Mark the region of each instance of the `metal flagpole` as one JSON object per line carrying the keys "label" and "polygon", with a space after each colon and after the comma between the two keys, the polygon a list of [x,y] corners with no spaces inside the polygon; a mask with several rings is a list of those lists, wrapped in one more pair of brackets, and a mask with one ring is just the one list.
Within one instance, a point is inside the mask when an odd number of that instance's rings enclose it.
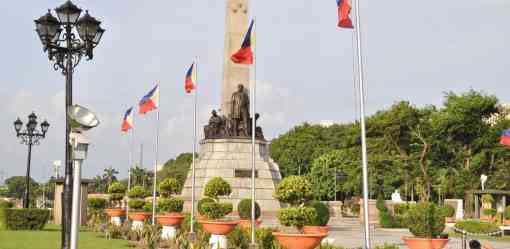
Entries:
{"label": "metal flagpole", "polygon": [[[131,187],[131,173],[133,158],[132,153],[133,133],[133,128],[130,129],[128,136],[128,144],[129,148],[128,149],[129,157],[128,161],[129,159],[128,180],[128,192],[130,191]],[[129,206],[126,206],[126,220],[128,219],[129,215]],[[129,203],[129,197],[128,195],[127,200]]]}
{"label": "metal flagpole", "polygon": [[193,131],[192,166],[192,182],[191,205],[191,214],[190,233],[190,237],[194,240],[194,236],[195,228],[194,230],[195,212],[195,158],[196,150],[197,128],[196,130],[197,122],[197,118],[198,100],[197,96],[198,90],[198,57],[196,57],[194,63],[194,69],[195,79],[196,79],[194,92],[193,101],[194,108],[193,119]]}
{"label": "metal flagpole", "polygon": [[[158,97],[157,122],[156,126],[157,126],[156,131],[156,135],[155,156],[154,174],[153,179],[153,195],[152,202],[153,200],[152,215],[152,225],[155,225],[156,205],[156,201],[157,183],[157,169],[158,165],[159,145],[159,134],[160,112],[159,99],[159,95]],[[160,94],[160,90],[158,85],[158,94]]]}
{"label": "metal flagpole", "polygon": [[[252,190],[251,197],[252,201],[251,202],[251,244],[254,249],[256,245],[256,225],[255,200],[256,196],[255,192],[256,188],[255,183],[255,142],[256,120],[255,115],[256,117],[256,61],[255,44],[251,44],[254,51],[254,79],[251,85],[251,94],[252,98],[251,102],[252,122],[251,126],[252,154],[252,164],[251,181],[252,179],[251,188],[251,192]],[[255,18],[253,18],[254,32],[252,35],[255,37],[256,32],[255,31],[256,29]]]}
{"label": "metal flagpole", "polygon": [[364,102],[365,98],[364,94],[363,61],[362,54],[361,31],[361,22],[360,17],[359,4],[360,0],[355,0],[355,13],[356,21],[355,19],[356,40],[357,52],[358,74],[359,91],[360,111],[361,140],[362,144],[362,166],[363,188],[364,231],[364,249],[370,249],[370,234],[369,219],[368,196],[368,175],[367,152],[366,138],[365,115]]}

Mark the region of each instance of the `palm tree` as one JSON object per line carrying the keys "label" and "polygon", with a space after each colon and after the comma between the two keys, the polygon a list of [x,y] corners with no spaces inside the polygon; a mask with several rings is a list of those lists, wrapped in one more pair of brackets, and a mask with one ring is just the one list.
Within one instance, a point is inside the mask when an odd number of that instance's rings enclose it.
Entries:
{"label": "palm tree", "polygon": [[107,183],[106,188],[108,188],[111,183],[117,180],[117,179],[115,175],[119,173],[118,171],[111,166],[109,167],[104,169],[103,178],[106,182]]}
{"label": "palm tree", "polygon": [[131,181],[132,185],[141,185],[143,184],[143,180],[145,173],[145,169],[138,167],[140,166],[135,166],[135,167],[131,169]]}

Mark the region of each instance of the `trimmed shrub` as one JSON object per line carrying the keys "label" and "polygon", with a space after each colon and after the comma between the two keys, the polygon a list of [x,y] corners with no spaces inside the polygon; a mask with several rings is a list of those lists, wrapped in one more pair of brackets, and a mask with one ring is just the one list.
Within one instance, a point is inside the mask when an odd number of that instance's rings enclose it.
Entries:
{"label": "trimmed shrub", "polygon": [[456,222],[455,227],[461,230],[464,230],[470,233],[485,234],[499,231],[499,227],[497,224],[488,222],[484,222],[479,220],[462,220]]}
{"label": "trimmed shrub", "polygon": [[115,207],[119,205],[121,200],[123,199],[126,191],[126,187],[122,184],[119,182],[114,182],[108,187],[108,191],[107,191],[110,195],[109,199],[110,203],[109,202],[110,207]]}
{"label": "trimmed shrub", "polygon": [[128,201],[128,205],[130,209],[130,210],[135,211],[143,211],[145,204],[146,206],[146,201],[142,199],[131,199]]}
{"label": "trimmed shrub", "polygon": [[393,206],[393,210],[395,215],[405,215],[412,206],[412,204],[406,203],[402,203],[400,204],[394,204]]}
{"label": "trimmed shrub", "polygon": [[107,200],[103,198],[91,198],[89,199],[88,200],[88,208],[92,210],[101,210],[105,208],[107,204]]}
{"label": "trimmed shrub", "polygon": [[394,218],[389,211],[379,211],[379,224],[384,228],[393,228],[394,226]]}
{"label": "trimmed shrub", "polygon": [[183,208],[184,201],[181,199],[173,197],[169,198],[163,198],[159,200],[158,201],[158,209],[160,212],[169,213],[178,213],[182,212]]}
{"label": "trimmed shrub", "polygon": [[159,193],[160,191],[162,197],[166,197],[167,198],[174,194],[178,194],[181,187],[179,182],[177,179],[171,177],[164,179],[159,185]]}
{"label": "trimmed shrub", "polygon": [[199,214],[204,215],[205,215],[205,213],[203,207],[204,204],[207,203],[215,202],[215,200],[211,198],[205,197],[198,201],[197,206],[197,210]]}
{"label": "trimmed shrub", "polygon": [[[243,199],[238,203],[237,208],[240,219],[251,219],[252,206],[252,200],[250,199]],[[258,203],[256,201],[255,203],[255,219],[257,219],[260,217],[261,213],[260,207]]]}
{"label": "trimmed shrub", "polygon": [[130,198],[133,198],[142,199],[150,195],[142,186],[136,186],[132,188],[131,189],[128,194],[129,199]]}
{"label": "trimmed shrub", "polygon": [[215,177],[208,181],[209,182],[205,185],[204,194],[205,196],[218,200],[219,195],[220,196],[227,196],[231,194],[231,187],[229,183],[222,178],[220,177]]}
{"label": "trimmed shrub", "polygon": [[0,209],[0,218],[1,216],[0,224],[5,228],[9,230],[39,230],[43,229],[45,225],[48,221],[50,216],[50,212],[46,209],[17,209],[9,208],[7,209]]}
{"label": "trimmed shrub", "polygon": [[316,219],[317,214],[315,209],[311,207],[290,207],[288,208],[281,208],[278,213],[278,219],[281,225],[288,226],[293,226],[301,230],[304,225],[310,224],[312,220]]}
{"label": "trimmed shrub", "polygon": [[[146,212],[152,212],[153,208],[153,204],[151,200],[150,202],[145,202],[145,203],[142,208],[143,211]],[[158,206],[156,205],[155,209],[156,207],[156,210],[154,211],[158,212]]]}
{"label": "trimmed shrub", "polygon": [[505,219],[510,219],[510,206],[507,206],[505,209],[504,213]]}
{"label": "trimmed shrub", "polygon": [[487,216],[493,217],[497,214],[497,210],[492,208],[486,208],[488,209],[484,209],[483,208],[482,213]]}
{"label": "trimmed shrub", "polygon": [[442,209],[443,213],[444,216],[447,217],[453,217],[455,214],[455,208],[449,205],[443,205],[441,209]]}
{"label": "trimmed shrub", "polygon": [[329,207],[325,204],[319,201],[313,201],[307,206],[314,208],[316,212],[316,216],[310,220],[310,223],[306,225],[319,226],[326,226],[328,223],[330,218]]}
{"label": "trimmed shrub", "polygon": [[442,233],[445,228],[445,218],[439,209],[434,203],[423,202],[416,205],[409,210],[407,215],[408,221],[407,221],[409,229],[412,234],[417,237],[426,238],[436,238]]}
{"label": "trimmed shrub", "polygon": [[378,210],[383,212],[388,211],[388,209],[385,204],[385,201],[382,195],[378,195],[380,196],[378,197],[376,203],[376,207]]}
{"label": "trimmed shrub", "polygon": [[290,204],[292,206],[297,206],[307,202],[313,198],[312,186],[305,176],[288,176],[281,181],[277,186],[273,196],[280,201]]}
{"label": "trimmed shrub", "polygon": [[482,203],[492,204],[494,201],[494,199],[492,195],[488,194],[484,194],[481,199],[482,201]]}
{"label": "trimmed shrub", "polygon": [[215,220],[220,219],[232,212],[233,208],[233,207],[232,203],[227,203],[211,202],[207,202],[202,205],[202,209],[204,213],[205,216],[209,219]]}

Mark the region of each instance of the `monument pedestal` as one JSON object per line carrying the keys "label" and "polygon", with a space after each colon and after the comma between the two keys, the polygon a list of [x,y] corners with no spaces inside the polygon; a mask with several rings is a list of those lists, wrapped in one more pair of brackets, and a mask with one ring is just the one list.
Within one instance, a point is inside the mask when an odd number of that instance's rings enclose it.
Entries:
{"label": "monument pedestal", "polygon": [[[228,139],[207,139],[201,141],[200,146],[199,158],[196,162],[195,195],[197,201],[203,197],[203,189],[206,183],[213,177],[221,177],[230,183],[232,188],[232,194],[224,200],[233,202],[235,212],[240,199],[251,198],[251,167],[252,149],[251,140],[247,138],[230,138]],[[263,215],[275,215],[280,207],[280,202],[273,197],[275,186],[281,179],[281,177],[278,165],[269,158],[268,151],[268,143],[265,141],[257,140],[255,144],[256,188],[256,200],[259,204]],[[192,182],[190,169],[182,193],[182,197],[185,201],[184,208],[188,213],[191,209],[191,190]]]}

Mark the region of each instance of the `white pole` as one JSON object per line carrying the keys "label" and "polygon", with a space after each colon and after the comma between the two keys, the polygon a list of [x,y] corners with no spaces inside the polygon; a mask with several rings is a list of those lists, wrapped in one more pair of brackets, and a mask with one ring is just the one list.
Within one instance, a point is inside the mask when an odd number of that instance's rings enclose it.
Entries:
{"label": "white pole", "polygon": [[194,104],[193,123],[193,131],[192,166],[192,182],[191,205],[191,213],[190,234],[194,239],[195,228],[194,230],[195,214],[195,161],[196,147],[197,131],[196,126],[197,128],[197,116],[198,100],[197,96],[198,92],[198,56],[194,61],[196,79],[195,86],[194,94],[193,99]]}
{"label": "white pole", "polygon": [[72,249],[77,249],[78,237],[80,226],[80,213],[81,187],[81,160],[74,160],[73,163],[73,190],[72,203],[71,238],[70,244]]}
{"label": "white pole", "polygon": [[355,23],[357,52],[358,74],[359,89],[360,111],[361,140],[362,144],[362,166],[363,188],[364,231],[364,249],[370,249],[370,234],[369,219],[368,196],[368,174],[367,151],[366,138],[365,115],[364,102],[365,98],[364,89],[364,81],[362,49],[361,36],[361,24],[359,6],[359,0],[355,0],[355,15],[356,19]]}
{"label": "white pole", "polygon": [[[130,191],[131,187],[131,171],[133,162],[132,151],[133,132],[134,132],[131,128],[131,131],[127,131],[129,132],[128,136],[128,147],[129,145],[128,152],[129,150],[128,155],[128,162],[129,166],[128,171],[128,192]],[[126,205],[126,219],[128,219],[129,215],[129,207],[130,206]],[[127,197],[127,201],[129,202],[129,197]]]}
{"label": "white pole", "polygon": [[[157,124],[156,135],[155,156],[154,174],[153,181],[153,195],[152,202],[153,200],[152,215],[152,225],[155,225],[156,205],[157,179],[158,156],[159,154],[159,131],[160,111],[160,106],[158,106],[157,113]],[[158,101],[159,103],[159,98]]]}
{"label": "white pole", "polygon": [[[256,224],[255,201],[256,195],[255,174],[256,170],[255,165],[255,145],[256,117],[255,119],[256,111],[256,63],[255,44],[252,44],[254,52],[254,79],[251,85],[251,90],[252,94],[251,95],[252,99],[251,103],[252,121],[251,137],[252,147],[252,172],[251,176],[252,180],[251,185],[251,200],[252,198],[251,205],[251,243],[254,248],[256,243]],[[253,21],[254,25],[254,29],[256,28],[255,19],[254,17]],[[255,35],[255,30],[254,33]]]}

